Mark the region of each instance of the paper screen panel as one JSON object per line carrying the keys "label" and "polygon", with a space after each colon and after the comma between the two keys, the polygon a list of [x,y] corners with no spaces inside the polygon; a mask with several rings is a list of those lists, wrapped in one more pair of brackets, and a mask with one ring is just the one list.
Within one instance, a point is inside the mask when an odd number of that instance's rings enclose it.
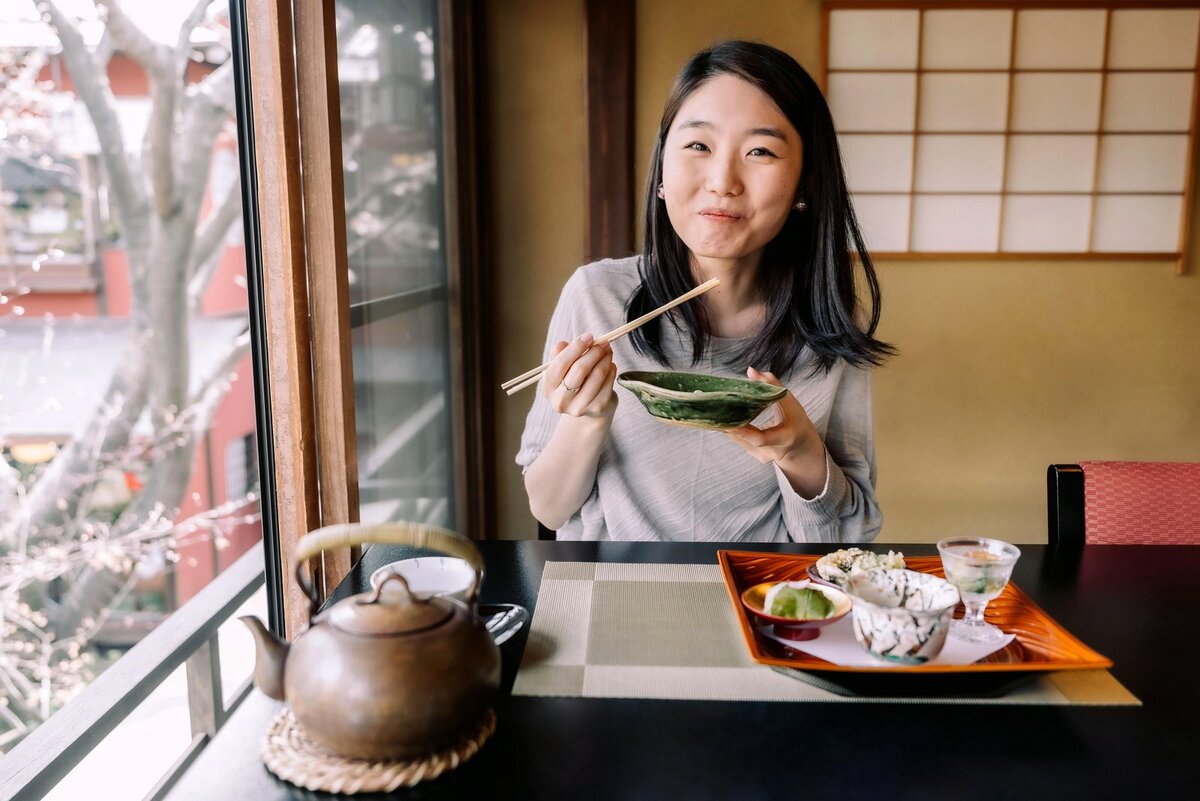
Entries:
{"label": "paper screen panel", "polygon": [[1069,131],[1075,132],[1096,131],[1099,125],[1102,78],[1101,73],[1018,73],[1014,77],[1013,107],[1011,121],[1012,130],[1038,132]]}
{"label": "paper screen panel", "polygon": [[1130,9],[1113,11],[1112,28],[1109,50],[1109,68],[1116,69],[1194,69],[1196,64],[1197,30],[1200,23],[1200,9]]}
{"label": "paper screen panel", "polygon": [[841,69],[915,69],[917,65],[920,11],[915,10],[839,10],[831,12],[829,20],[829,47],[828,68],[832,70]]}
{"label": "paper screen panel", "polygon": [[915,187],[918,192],[945,191],[998,192],[1002,189],[1006,138],[1002,135],[922,135],[918,137]]}
{"label": "paper screen panel", "polygon": [[1047,191],[1070,192],[1090,192],[1093,187],[1096,159],[1097,135],[1012,135],[1009,140],[1007,190],[1011,192],[1036,192]]}
{"label": "paper screen panel", "polygon": [[1017,69],[1102,69],[1104,62],[1106,14],[1105,10],[1020,10],[1017,15],[1017,29],[1014,67]]}
{"label": "paper screen panel", "polygon": [[913,135],[864,135],[844,134],[839,138],[849,189],[853,192],[910,192],[912,188],[913,148]]}
{"label": "paper screen panel", "polygon": [[1091,196],[1073,195],[1016,195],[1007,195],[1005,199],[1002,251],[1011,252],[1083,252],[1087,250],[1092,204]]}
{"label": "paper screen panel", "polygon": [[923,73],[921,78],[920,130],[957,132],[970,131],[1003,132],[1006,128],[1009,74],[1005,73]]}
{"label": "paper screen panel", "polygon": [[885,132],[897,131],[908,132],[913,130],[916,104],[916,74],[860,73],[833,73],[828,76],[828,97],[835,124],[840,132],[866,131]]}
{"label": "paper screen panel", "polygon": [[1010,10],[930,10],[925,13],[922,34],[921,66],[926,69],[1009,69],[1011,54],[1011,29],[1014,13]]}
{"label": "paper screen panel", "polygon": [[858,221],[869,251],[876,252],[903,252],[909,249],[910,194],[901,195],[875,195],[855,196],[852,201]]}
{"label": "paper screen panel", "polygon": [[1180,217],[1182,206],[1182,196],[1114,195],[1102,195],[1097,198],[1093,236],[1093,250],[1100,252],[1175,252],[1179,250]]}
{"label": "paper screen panel", "polygon": [[1104,118],[1104,129],[1114,131],[1188,132],[1190,125],[1193,73],[1112,73],[1107,78]]}
{"label": "paper screen panel", "polygon": [[1183,135],[1149,136],[1129,135],[1103,136],[1101,143],[1099,186],[1100,192],[1183,192],[1186,170],[1188,137]]}
{"label": "paper screen panel", "polygon": [[917,195],[914,199],[912,242],[912,250],[930,252],[993,252],[997,250],[999,228],[1000,196],[974,195]]}

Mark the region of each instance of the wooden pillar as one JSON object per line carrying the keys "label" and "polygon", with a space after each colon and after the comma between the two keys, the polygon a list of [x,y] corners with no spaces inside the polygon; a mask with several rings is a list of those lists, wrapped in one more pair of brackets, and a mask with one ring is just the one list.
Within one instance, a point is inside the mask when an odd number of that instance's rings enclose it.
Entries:
{"label": "wooden pillar", "polygon": [[633,185],[633,88],[636,8],[635,0],[585,0],[587,146],[585,253],[587,260],[627,255],[633,252],[632,224],[635,205]]}
{"label": "wooden pillar", "polygon": [[246,0],[247,50],[254,96],[253,124],[260,248],[262,260],[269,402],[271,412],[280,570],[283,580],[284,628],[290,637],[307,622],[308,601],[292,577],[290,558],[298,539],[320,524],[319,512],[307,278],[300,178],[300,143],[291,0]]}
{"label": "wooden pillar", "polygon": [[[303,169],[302,191],[307,252],[314,385],[315,427],[318,458],[317,464],[322,526],[359,521],[355,411],[349,313],[349,292],[336,33],[334,3],[323,0],[294,0],[298,71],[297,76],[301,165]],[[353,558],[349,549],[341,549],[324,555],[324,590],[327,595],[350,570]]]}
{"label": "wooden pillar", "polygon": [[494,297],[492,272],[489,268],[490,236],[480,199],[489,197],[487,157],[484,12],[482,0],[441,0],[438,21],[442,29],[439,43],[443,122],[442,140],[445,189],[445,218],[451,374],[453,387],[451,393],[454,439],[455,526],[459,532],[474,539],[496,538],[495,424],[496,378],[494,366]]}

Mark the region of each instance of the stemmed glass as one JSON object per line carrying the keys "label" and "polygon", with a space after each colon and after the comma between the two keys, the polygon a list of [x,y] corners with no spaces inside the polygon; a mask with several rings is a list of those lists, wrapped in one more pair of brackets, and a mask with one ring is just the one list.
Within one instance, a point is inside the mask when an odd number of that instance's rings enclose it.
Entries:
{"label": "stemmed glass", "polygon": [[951,622],[950,636],[976,643],[995,643],[1007,636],[1000,629],[984,621],[984,611],[989,601],[998,596],[1008,582],[1013,568],[1021,552],[1011,544],[997,539],[960,537],[943,539],[937,544],[947,580],[958,588],[966,611],[963,619]]}

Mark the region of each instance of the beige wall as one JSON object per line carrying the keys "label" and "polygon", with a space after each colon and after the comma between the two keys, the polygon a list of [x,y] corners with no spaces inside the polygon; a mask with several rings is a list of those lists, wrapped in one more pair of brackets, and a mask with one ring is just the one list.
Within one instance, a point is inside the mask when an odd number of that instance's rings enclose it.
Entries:
{"label": "beige wall", "polygon": [[[563,283],[582,261],[584,229],[584,27],[582,2],[556,2],[552,0],[508,0],[486,3],[490,159],[493,194],[490,206],[497,305],[494,356],[501,381],[540,364],[546,328]],[[533,388],[509,398],[496,387],[496,468],[498,499],[498,537],[529,538],[536,536],[536,523],[528,511],[520,471],[514,460]]]}
{"label": "beige wall", "polygon": [[[1200,259],[1193,259],[1186,276],[1175,276],[1173,264],[1101,262],[894,262],[877,265],[885,299],[880,336],[900,347],[900,355],[875,375],[875,420],[880,498],[886,521],[880,541],[930,541],[955,533],[989,534],[1020,542],[1044,542],[1046,531],[1044,474],[1047,464],[1092,459],[1200,460]],[[583,34],[582,1],[489,4],[495,226],[500,330],[497,340],[498,371],[506,378],[538,363],[547,322],[562,282],[583,256]],[[636,138],[639,188],[662,104],[674,74],[691,52],[721,37],[759,38],[788,50],[816,75],[820,60],[819,2],[645,1],[638,9]],[[500,492],[500,534],[507,537],[530,537],[536,525],[527,512],[518,469],[513,462],[530,395],[507,398],[497,391],[497,468]]]}

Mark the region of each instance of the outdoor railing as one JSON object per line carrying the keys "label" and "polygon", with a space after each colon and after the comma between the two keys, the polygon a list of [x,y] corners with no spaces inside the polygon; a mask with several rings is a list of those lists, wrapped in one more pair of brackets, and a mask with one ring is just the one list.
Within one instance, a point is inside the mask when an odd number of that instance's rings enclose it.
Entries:
{"label": "outdoor railing", "polygon": [[180,665],[185,663],[192,742],[147,796],[145,801],[160,801],[250,691],[251,682],[247,678],[226,706],[222,692],[217,629],[264,583],[263,545],[258,543],[94,680],[88,687],[0,759],[0,800],[40,798],[52,789]]}

